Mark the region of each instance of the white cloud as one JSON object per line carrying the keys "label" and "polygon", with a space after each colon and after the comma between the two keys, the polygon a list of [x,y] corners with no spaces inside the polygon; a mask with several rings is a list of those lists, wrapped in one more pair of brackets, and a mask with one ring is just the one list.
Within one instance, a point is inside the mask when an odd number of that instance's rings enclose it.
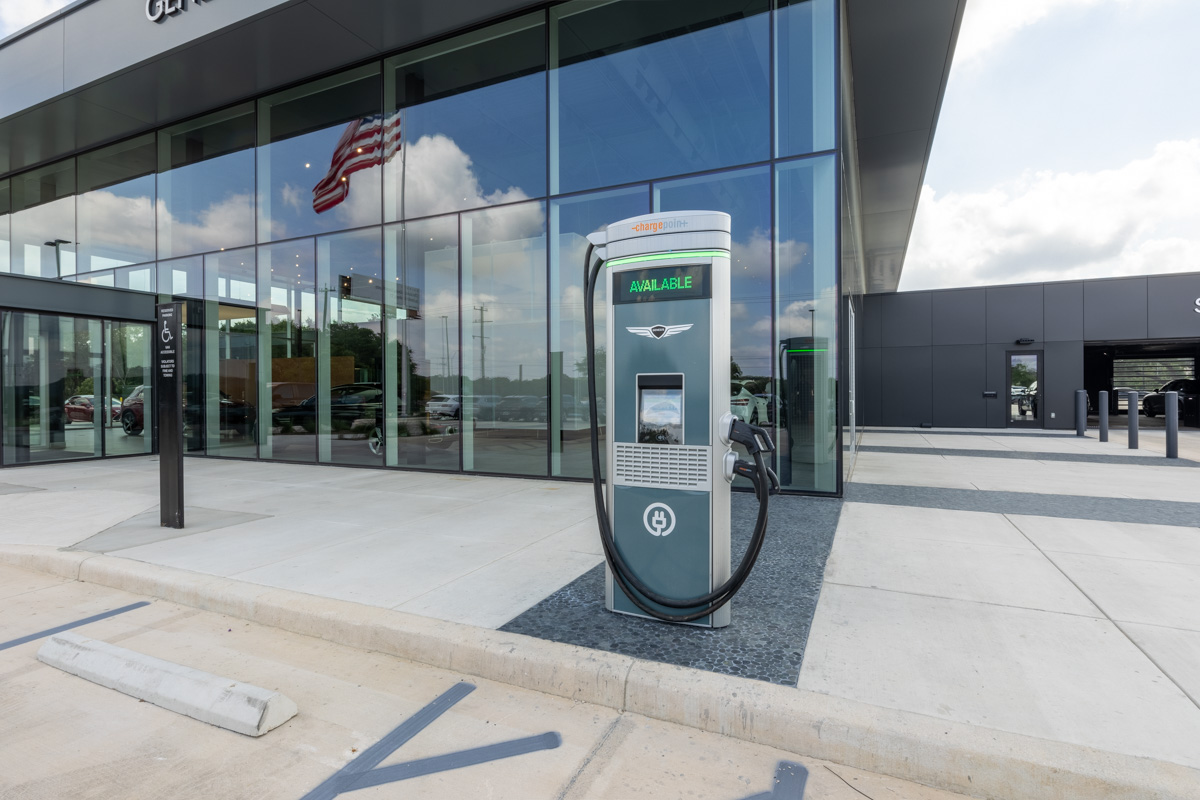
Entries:
{"label": "white cloud", "polygon": [[979,193],[950,193],[941,198],[929,185],[923,188],[901,282],[903,290],[1192,271],[1200,269],[1200,233],[1194,223],[1200,216],[1200,139],[1160,143],[1148,158],[1134,160],[1119,168],[1093,172],[1029,172]]}
{"label": "white cloud", "polygon": [[485,195],[472,167],[472,159],[455,141],[443,134],[423,135],[415,142],[406,145],[407,153],[403,160],[406,173],[404,187],[406,194],[404,199],[406,216],[417,217],[452,209],[463,209],[528,200],[528,196],[521,188],[511,186],[504,190],[496,190]]}
{"label": "white cloud", "polygon": [[299,187],[286,182],[280,190],[280,198],[282,203],[287,206],[298,212],[304,209],[307,193]]}
{"label": "white cloud", "polygon": [[1070,7],[1082,8],[1115,0],[970,0],[967,4],[955,51],[954,59],[956,66],[972,62],[984,54],[1005,43],[1023,29],[1039,22],[1057,11]]}
{"label": "white cloud", "polygon": [[72,0],[0,0],[0,38],[7,36],[29,25],[42,19],[67,5]]}
{"label": "white cloud", "polygon": [[229,195],[198,213],[195,220],[186,222],[176,218],[169,212],[163,199],[157,200],[157,215],[164,236],[171,237],[168,241],[160,242],[160,245],[170,247],[171,252],[182,254],[210,251],[236,245],[253,243],[254,198],[252,194],[240,193]]}

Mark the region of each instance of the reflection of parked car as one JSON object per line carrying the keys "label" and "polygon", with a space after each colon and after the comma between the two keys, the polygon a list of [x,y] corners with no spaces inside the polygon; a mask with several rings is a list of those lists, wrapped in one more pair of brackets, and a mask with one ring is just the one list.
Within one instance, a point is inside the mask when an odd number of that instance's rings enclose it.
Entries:
{"label": "reflection of parked car", "polygon": [[[88,395],[74,395],[67,399],[64,405],[64,410],[67,422],[94,422],[94,395]],[[114,422],[120,418],[121,405],[115,401],[111,401],[110,412],[111,418]]]}
{"label": "reflection of parked car", "polygon": [[299,382],[278,382],[267,384],[271,399],[272,408],[281,408],[299,404],[315,394],[316,388],[315,383]]}
{"label": "reflection of parked car", "polygon": [[138,385],[122,402],[119,409],[119,417],[123,432],[127,435],[134,435],[142,433],[144,425],[143,409],[144,403],[144,386]]}
{"label": "reflection of parked car", "polygon": [[1020,386],[1012,386],[1012,395],[1015,399],[1019,415],[1026,416],[1031,413],[1036,418],[1038,411],[1038,385],[1037,381],[1033,381],[1028,387]]}
{"label": "reflection of parked car", "polygon": [[431,415],[437,417],[459,418],[461,414],[461,396],[457,395],[436,395],[431,398],[426,407],[427,412]]}
{"label": "reflection of parked car", "polygon": [[762,398],[752,393],[744,383],[737,381],[731,381],[731,388],[730,411],[742,421],[757,425],[767,422],[769,413],[766,401]]}
{"label": "reflection of parked car", "polygon": [[767,404],[767,422],[770,424],[782,427],[787,427],[787,416],[784,398],[781,396],[769,393],[765,393],[755,395]]}
{"label": "reflection of parked car", "polygon": [[1157,392],[1146,395],[1142,400],[1142,408],[1145,415],[1150,418],[1165,414],[1166,392],[1178,392],[1178,401],[1179,415],[1181,420],[1195,411],[1200,401],[1200,380],[1192,379],[1177,379],[1164,384]]}
{"label": "reflection of parked car", "polygon": [[[379,383],[359,383],[335,386],[330,388],[330,418],[335,423],[350,426],[363,419],[374,419],[378,410],[382,408],[383,391]],[[294,405],[272,409],[272,425],[299,427],[312,431],[316,429],[318,410],[317,396],[313,395]]]}
{"label": "reflection of parked car", "polygon": [[[219,425],[221,433],[230,432],[242,437],[253,438],[255,431],[256,409],[247,402],[234,399],[224,392],[219,390]],[[200,429],[204,423],[205,415],[203,405],[188,405],[185,400],[183,407],[183,419],[185,428]]]}
{"label": "reflection of parked car", "polygon": [[546,402],[544,398],[533,396],[514,395],[505,397],[499,401],[496,406],[495,417],[497,421],[546,421]]}

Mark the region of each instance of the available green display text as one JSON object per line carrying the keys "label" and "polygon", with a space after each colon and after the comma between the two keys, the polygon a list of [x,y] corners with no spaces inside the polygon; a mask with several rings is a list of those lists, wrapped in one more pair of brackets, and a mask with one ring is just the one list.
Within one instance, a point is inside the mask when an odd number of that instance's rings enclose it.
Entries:
{"label": "available green display text", "polygon": [[686,289],[692,289],[692,275],[680,277],[669,277],[662,279],[632,280],[630,286],[629,292],[653,292]]}

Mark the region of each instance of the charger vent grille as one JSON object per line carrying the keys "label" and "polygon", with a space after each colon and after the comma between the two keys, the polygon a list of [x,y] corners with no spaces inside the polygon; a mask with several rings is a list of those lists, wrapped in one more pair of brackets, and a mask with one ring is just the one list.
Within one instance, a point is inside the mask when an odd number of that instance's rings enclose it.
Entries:
{"label": "charger vent grille", "polygon": [[624,443],[617,442],[614,446],[614,481],[616,485],[626,486],[707,491],[711,490],[711,447],[671,446]]}

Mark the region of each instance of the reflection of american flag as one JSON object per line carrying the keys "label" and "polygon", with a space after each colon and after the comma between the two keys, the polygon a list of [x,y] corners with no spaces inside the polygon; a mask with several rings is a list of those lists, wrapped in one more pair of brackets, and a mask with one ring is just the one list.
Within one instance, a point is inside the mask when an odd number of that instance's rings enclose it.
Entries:
{"label": "reflection of american flag", "polygon": [[324,213],[344,201],[349,192],[349,174],[385,163],[390,160],[401,145],[400,110],[386,115],[378,114],[351,122],[341,136],[334,150],[329,171],[313,189],[313,207],[315,212]]}

